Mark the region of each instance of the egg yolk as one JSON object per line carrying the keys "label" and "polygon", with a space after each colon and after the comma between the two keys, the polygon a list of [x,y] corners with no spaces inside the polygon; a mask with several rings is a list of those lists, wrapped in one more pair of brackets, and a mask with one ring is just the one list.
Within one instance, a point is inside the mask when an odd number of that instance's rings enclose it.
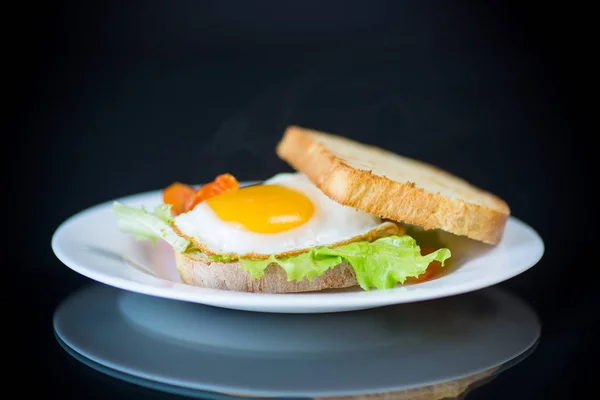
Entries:
{"label": "egg yolk", "polygon": [[272,185],[257,185],[245,187],[211,198],[205,201],[222,221],[241,225],[246,230],[257,233],[266,234],[282,232],[304,224],[310,219],[314,212],[314,206],[310,199],[299,191],[282,185],[270,184]]}

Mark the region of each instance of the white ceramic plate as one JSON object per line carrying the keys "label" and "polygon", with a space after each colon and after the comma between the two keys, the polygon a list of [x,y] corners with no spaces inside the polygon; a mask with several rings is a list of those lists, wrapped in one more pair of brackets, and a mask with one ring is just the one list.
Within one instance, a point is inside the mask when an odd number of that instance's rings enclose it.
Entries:
{"label": "white ceramic plate", "polygon": [[226,310],[203,305],[148,296],[94,283],[72,294],[57,307],[53,320],[59,342],[81,361],[115,377],[141,385],[189,396],[206,398],[223,397],[196,392],[205,391],[264,397],[286,398],[360,395],[403,390],[457,380],[476,374],[495,375],[517,363],[533,351],[540,337],[541,324],[533,309],[515,295],[495,287],[448,298],[346,313],[293,315]]}
{"label": "white ceramic plate", "polygon": [[[472,291],[493,285],[518,275],[536,264],[544,253],[544,243],[538,234],[528,225],[513,217],[509,219],[502,242],[496,246],[489,246],[457,236],[441,233],[452,253],[450,271],[430,281],[417,284],[400,286],[387,290],[362,291],[359,287],[343,290],[288,294],[268,294],[237,292],[196,287],[182,283],[177,272],[170,246],[161,240],[154,246],[148,241],[136,241],[132,235],[119,231],[112,213],[110,201],[85,210],[64,221],[55,232],[52,238],[52,248],[56,256],[67,266],[77,272],[96,281],[119,288],[150,295],[233,309],[263,312],[298,313],[316,313],[346,311],[373,308],[387,305],[419,301],[449,296]],[[117,199],[124,204],[152,208],[163,201],[160,190]]]}

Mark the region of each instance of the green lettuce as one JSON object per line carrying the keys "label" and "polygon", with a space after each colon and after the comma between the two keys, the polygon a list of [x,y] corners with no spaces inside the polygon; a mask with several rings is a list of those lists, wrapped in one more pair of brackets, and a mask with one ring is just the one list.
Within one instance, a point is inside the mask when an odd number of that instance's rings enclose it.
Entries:
{"label": "green lettuce", "polygon": [[173,219],[171,213],[171,206],[164,204],[156,206],[152,212],[146,210],[143,206],[140,208],[131,207],[118,202],[113,202],[112,211],[116,218],[118,227],[121,231],[133,234],[137,240],[150,240],[154,245],[157,239],[162,239],[174,248],[177,252],[184,252],[190,244],[190,241],[178,235],[172,228]]}
{"label": "green lettuce", "polygon": [[451,255],[450,249],[442,248],[423,256],[415,239],[409,235],[385,237],[372,242],[360,241],[333,248],[318,246],[307,252],[292,256],[277,258],[273,256],[263,260],[232,257],[226,254],[209,256],[202,253],[188,240],[178,235],[171,227],[174,221],[171,212],[171,206],[163,204],[156,206],[153,211],[124,205],[114,201],[112,208],[120,230],[132,234],[139,240],[149,240],[155,244],[157,239],[163,239],[178,252],[198,256],[214,262],[239,262],[243,270],[249,273],[253,279],[262,277],[267,266],[272,263],[276,263],[286,271],[288,281],[301,281],[305,279],[311,280],[344,261],[351,265],[361,288],[367,291],[371,288],[384,289],[392,288],[399,283],[404,283],[408,277],[417,277],[425,272],[431,262],[438,261],[443,265]]}
{"label": "green lettuce", "polygon": [[450,249],[442,248],[426,255],[421,255],[420,248],[410,235],[384,237],[373,242],[361,241],[333,248],[321,246],[312,249],[308,252],[299,255],[282,258],[271,258],[264,260],[250,260],[242,258],[238,260],[244,270],[250,273],[253,278],[260,278],[269,264],[274,262],[280,265],[287,272],[288,280],[295,280],[299,281],[305,278],[310,280],[345,260],[353,267],[358,282],[362,289],[367,290],[373,287],[380,289],[392,288],[398,283],[404,283],[408,277],[416,277],[424,273],[432,261],[439,261],[443,266],[445,262],[451,255]]}
{"label": "green lettuce", "polygon": [[268,259],[258,260],[241,258],[237,260],[241,265],[243,270],[249,273],[252,278],[260,278],[269,264],[276,263],[280,265],[287,273],[288,281],[294,280],[300,281],[306,278],[310,280],[325,273],[328,269],[340,264],[342,260],[339,256],[321,256],[317,253],[317,249],[313,248],[311,251],[293,256],[280,258],[276,258],[272,255]]}

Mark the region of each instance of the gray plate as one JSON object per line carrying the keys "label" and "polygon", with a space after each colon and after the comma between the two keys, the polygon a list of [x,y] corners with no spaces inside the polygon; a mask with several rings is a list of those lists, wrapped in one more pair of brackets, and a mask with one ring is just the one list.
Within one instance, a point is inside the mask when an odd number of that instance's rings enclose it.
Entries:
{"label": "gray plate", "polygon": [[68,348],[93,363],[123,376],[157,384],[157,388],[178,388],[188,393],[195,390],[260,396],[296,397],[340,396],[404,390],[462,378],[502,365],[519,358],[538,341],[541,324],[531,308],[512,295],[494,287],[467,294],[441,299],[353,312],[325,314],[272,314],[235,311],[134,293],[99,284],[94,284],[71,295],[55,310],[54,321],[56,335]]}

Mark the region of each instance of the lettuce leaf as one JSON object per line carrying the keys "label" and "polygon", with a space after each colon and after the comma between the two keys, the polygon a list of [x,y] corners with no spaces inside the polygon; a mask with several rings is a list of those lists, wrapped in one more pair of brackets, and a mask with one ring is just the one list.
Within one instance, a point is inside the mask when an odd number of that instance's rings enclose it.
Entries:
{"label": "lettuce leaf", "polygon": [[112,206],[112,211],[116,218],[118,227],[121,231],[133,234],[137,240],[150,240],[154,245],[157,239],[163,239],[177,251],[182,252],[186,250],[190,244],[190,241],[178,235],[172,228],[173,219],[170,212],[171,206],[164,204],[156,206],[152,212],[146,210],[143,206],[140,208],[131,207],[115,201]]}
{"label": "lettuce leaf", "polygon": [[378,289],[391,288],[398,283],[404,283],[407,277],[417,277],[425,272],[431,261],[438,261],[444,266],[445,262],[451,255],[450,249],[442,248],[426,255],[421,255],[420,248],[411,236],[405,235],[381,238],[373,242],[357,242],[331,249],[327,248],[320,249],[320,254],[327,255],[331,254],[338,255],[345,259],[354,269],[358,283],[365,290],[374,287]]}
{"label": "lettuce leaf", "polygon": [[319,256],[317,252],[317,248],[313,248],[311,251],[297,255],[288,257],[280,258],[271,257],[263,260],[257,260],[240,258],[238,261],[241,265],[243,270],[250,273],[252,279],[260,278],[269,264],[276,263],[280,265],[287,273],[288,281],[294,280],[300,281],[306,278],[310,280],[325,273],[329,269],[343,262],[339,256]]}
{"label": "lettuce leaf", "polygon": [[273,257],[265,260],[258,260],[238,259],[243,269],[251,274],[252,279],[261,277],[269,264],[274,262],[280,265],[287,272],[288,280],[294,280],[299,281],[305,278],[310,280],[345,260],[353,267],[358,282],[362,289],[367,290],[373,287],[380,289],[392,288],[398,283],[404,283],[407,277],[416,277],[424,273],[431,261],[439,261],[443,266],[445,262],[451,255],[450,249],[442,248],[423,256],[420,252],[420,248],[412,237],[405,235],[381,238],[373,242],[360,241],[334,248],[319,246],[306,253],[278,259]]}

